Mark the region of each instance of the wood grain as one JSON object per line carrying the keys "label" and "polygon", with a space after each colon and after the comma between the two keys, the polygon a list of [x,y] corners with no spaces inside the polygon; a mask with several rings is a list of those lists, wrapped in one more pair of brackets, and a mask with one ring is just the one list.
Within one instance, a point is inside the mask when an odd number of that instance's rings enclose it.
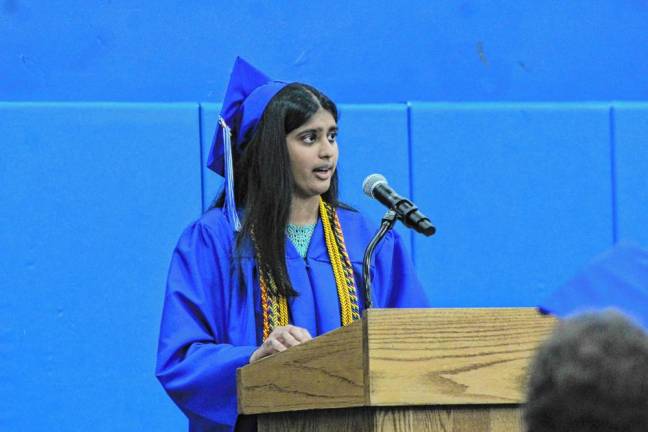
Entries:
{"label": "wood grain", "polygon": [[239,413],[246,414],[268,413],[284,411],[361,406],[365,404],[364,364],[362,329],[362,320],[345,327],[341,328],[279,354],[274,355],[239,369],[237,374],[238,406]]}
{"label": "wood grain", "polygon": [[333,409],[314,410],[286,413],[276,413],[261,415],[258,416],[258,432],[285,432],[289,431],[310,432],[322,432],[329,431],[341,432],[345,431],[362,432],[370,432],[374,431],[373,413],[371,409],[365,408],[348,408],[346,409]]}
{"label": "wood grain", "polygon": [[522,420],[522,406],[501,406],[496,408],[490,408],[491,432],[499,432],[522,431],[524,430]]}
{"label": "wood grain", "polygon": [[369,405],[392,405],[517,404],[523,401],[527,365],[538,344],[547,337],[555,324],[555,319],[541,316],[532,308],[488,308],[484,309],[373,309],[368,311],[366,328]]}
{"label": "wood grain", "polygon": [[455,406],[451,409],[429,406],[431,407],[375,407],[315,410],[287,413],[274,413],[259,416],[258,432],[286,432],[290,431],[311,432],[522,432],[519,406],[501,407]]}
{"label": "wood grain", "polygon": [[[480,411],[492,406],[514,406],[523,402],[527,365],[537,346],[551,332],[556,319],[539,315],[534,308],[489,308],[485,309],[370,309],[361,321],[321,336],[309,342],[242,368],[238,371],[239,413],[251,414],[320,409],[371,406],[380,407],[442,406],[449,409],[457,405],[481,405]],[[503,431],[516,421],[516,417],[504,416],[492,424]],[[452,419],[459,424],[472,422],[470,413]],[[428,421],[444,424],[442,414]],[[401,425],[406,420],[396,418],[394,424]]]}

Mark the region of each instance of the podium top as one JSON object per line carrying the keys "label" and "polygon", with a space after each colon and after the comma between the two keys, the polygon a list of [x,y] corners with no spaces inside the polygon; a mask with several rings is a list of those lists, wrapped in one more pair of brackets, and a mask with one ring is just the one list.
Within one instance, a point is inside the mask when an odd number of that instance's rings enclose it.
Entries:
{"label": "podium top", "polygon": [[538,344],[548,336],[555,324],[555,318],[541,315],[534,308],[477,308],[473,309],[369,309],[359,321],[316,338],[311,341],[238,369],[238,405],[240,414],[255,414],[298,410],[379,406],[503,404],[519,404],[523,402],[527,366]]}

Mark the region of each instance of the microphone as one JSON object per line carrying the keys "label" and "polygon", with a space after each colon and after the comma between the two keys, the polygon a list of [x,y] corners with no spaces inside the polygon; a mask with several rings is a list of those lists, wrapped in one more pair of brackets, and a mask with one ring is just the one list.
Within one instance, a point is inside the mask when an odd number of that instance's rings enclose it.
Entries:
{"label": "microphone", "polygon": [[363,181],[363,189],[364,193],[378,201],[390,209],[393,210],[404,225],[426,236],[431,236],[436,232],[436,228],[432,224],[428,218],[420,212],[416,206],[409,200],[399,195],[389,186],[385,177],[379,174],[371,174]]}

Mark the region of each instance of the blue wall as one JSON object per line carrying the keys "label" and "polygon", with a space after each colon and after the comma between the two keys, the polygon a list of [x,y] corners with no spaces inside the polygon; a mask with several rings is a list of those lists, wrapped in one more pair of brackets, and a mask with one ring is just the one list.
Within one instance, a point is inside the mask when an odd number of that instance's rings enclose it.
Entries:
{"label": "blue wall", "polygon": [[0,0],[0,102],[0,164],[0,401],[0,430],[184,431],[186,422],[153,377],[155,350],[168,260],[181,230],[204,210],[218,190],[221,181],[203,167],[231,63],[240,54],[278,78],[311,82],[341,102],[340,165],[343,198],[377,222],[384,209],[361,194],[360,185],[365,175],[381,171],[401,193],[410,195],[439,228],[433,238],[414,237],[406,231],[419,275],[438,306],[532,306],[576,271],[592,256],[624,238],[648,245],[648,102],[648,56],[640,55],[648,44],[648,2],[641,0],[586,2],[426,2],[361,4],[317,2],[298,8],[291,2],[208,2],[186,1],[128,2],[121,0],[55,2]]}
{"label": "blue wall", "polygon": [[4,145],[0,164],[0,245],[0,341],[1,399],[0,431],[81,430],[107,431],[176,430],[183,421],[153,377],[157,333],[168,261],[182,225],[201,213],[201,197],[198,104],[157,105],[137,104],[16,104],[0,104],[0,128]]}
{"label": "blue wall", "polygon": [[[218,189],[218,178],[200,170],[217,108],[214,104],[0,103],[0,126],[4,142],[0,168],[1,231],[0,366],[1,391],[0,430],[95,430],[100,431],[183,430],[185,421],[153,377],[155,347],[167,266],[171,250],[182,228],[198,215]],[[448,104],[414,103],[377,105],[342,105],[340,145],[343,198],[377,221],[384,209],[359,193],[363,177],[373,171],[384,172],[396,188],[412,196],[438,226],[438,234],[432,238],[414,237],[412,250],[420,276],[438,306],[532,306],[581,267],[592,256],[610,246],[618,237],[648,242],[648,186],[644,172],[648,162],[648,104]]]}
{"label": "blue wall", "polygon": [[502,1],[383,1],[375,2],[321,1],[309,2],[245,0],[241,1],[115,0],[0,0],[0,100],[221,101],[224,89],[223,82],[236,55],[243,55],[276,77],[309,82],[323,89],[339,102],[363,103],[421,101],[536,101],[637,100],[648,98],[648,56],[644,55],[648,41],[648,3],[644,0]]}
{"label": "blue wall", "polygon": [[419,205],[434,211],[441,231],[433,241],[417,238],[415,252],[418,265],[427,262],[425,279],[440,303],[450,306],[515,306],[532,304],[553,289],[596,251],[605,249],[613,240],[611,194],[609,112],[608,106],[539,104],[501,105],[490,104],[460,105],[416,104],[412,106],[413,193]]}

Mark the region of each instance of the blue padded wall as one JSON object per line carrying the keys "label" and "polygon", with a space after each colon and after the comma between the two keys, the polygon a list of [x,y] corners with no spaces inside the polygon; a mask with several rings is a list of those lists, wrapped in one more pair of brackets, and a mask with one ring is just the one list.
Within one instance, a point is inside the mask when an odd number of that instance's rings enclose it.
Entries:
{"label": "blue padded wall", "polygon": [[[339,122],[340,132],[338,141],[340,150],[339,166],[340,186],[340,199],[362,212],[377,228],[386,209],[379,203],[364,194],[362,190],[363,181],[370,174],[379,173],[385,176],[391,186],[402,195],[406,196],[410,195],[408,124],[406,104],[372,105],[343,105],[339,106],[340,116]],[[411,239],[410,232],[398,223],[395,227],[407,240]]]}
{"label": "blue padded wall", "polygon": [[612,244],[612,223],[608,107],[595,105],[473,104],[412,104],[412,122],[413,195],[416,202],[429,213],[438,228],[438,234],[431,239],[414,238],[417,268],[428,289],[433,291],[437,306],[531,306],[569,277],[592,256]]}
{"label": "blue padded wall", "polygon": [[370,2],[336,2],[317,0],[298,4],[289,0],[262,1],[90,0],[39,1],[3,0],[0,5],[0,100],[222,101],[228,74],[236,54],[247,58],[277,79],[306,81],[320,87],[340,103],[392,103],[410,100],[439,101],[467,101],[539,100],[550,101],[640,99],[648,94],[648,56],[640,55],[648,44],[648,3],[641,0],[504,1],[443,1],[411,0],[404,4],[385,0]]}
{"label": "blue padded wall", "polygon": [[[403,195],[409,195],[409,160],[407,110],[405,104],[368,105],[348,105],[342,104],[338,107],[340,116],[338,124],[340,128],[338,140],[340,153],[338,168],[340,183],[340,199],[360,211],[378,226],[385,209],[382,206],[362,193],[362,184],[367,175],[378,172],[384,175],[392,186]],[[203,159],[206,163],[221,104],[201,104],[202,146]],[[203,176],[205,206],[210,206],[222,186],[222,178],[205,168]],[[398,226],[398,231],[409,239],[410,233],[402,227]]]}
{"label": "blue padded wall", "polygon": [[1,387],[0,430],[23,431],[53,430],[62,431],[107,431],[183,430],[187,423],[154,378],[155,352],[167,269],[171,252],[183,227],[201,213],[198,138],[198,108],[196,104],[163,105],[139,104],[0,104],[0,129],[2,133],[2,155],[0,159],[0,245],[0,287],[0,359]]}
{"label": "blue padded wall", "polygon": [[[154,378],[155,349],[168,260],[180,232],[214,198],[222,180],[204,167],[219,111],[218,104],[0,103],[0,245],[0,383],[0,430],[95,430],[99,431],[184,430],[187,422]],[[340,197],[377,223],[385,210],[360,192],[362,180],[373,171],[383,173],[398,192],[411,197],[440,229],[434,237],[411,236],[418,273],[438,306],[531,306],[618,238],[636,240],[647,246],[648,185],[644,169],[648,164],[648,104],[615,103],[612,113],[607,105],[594,103],[573,104],[450,104],[415,103],[407,104],[340,104]]]}
{"label": "blue padded wall", "polygon": [[618,239],[638,242],[645,247],[648,247],[648,109],[648,103],[639,104],[617,103],[614,106],[615,143],[617,220]]}

